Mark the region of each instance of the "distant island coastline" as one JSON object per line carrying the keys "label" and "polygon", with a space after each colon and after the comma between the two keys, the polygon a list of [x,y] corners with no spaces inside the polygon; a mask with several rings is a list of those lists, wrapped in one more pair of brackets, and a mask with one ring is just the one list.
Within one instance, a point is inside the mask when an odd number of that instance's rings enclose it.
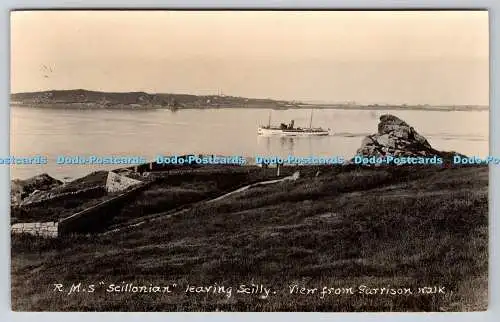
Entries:
{"label": "distant island coastline", "polygon": [[413,105],[409,104],[370,104],[366,105],[351,103],[309,103],[294,101],[241,97],[225,95],[207,95],[173,94],[162,93],[154,94],[143,92],[105,92],[78,89],[74,90],[56,90],[33,92],[13,93],[10,97],[10,104],[14,106],[26,106],[44,108],[75,108],[98,109],[167,109],[171,110],[194,109],[233,108],[297,109],[331,109],[354,110],[418,110],[441,111],[483,111],[488,110],[490,106],[470,105],[442,105],[438,106],[426,104]]}

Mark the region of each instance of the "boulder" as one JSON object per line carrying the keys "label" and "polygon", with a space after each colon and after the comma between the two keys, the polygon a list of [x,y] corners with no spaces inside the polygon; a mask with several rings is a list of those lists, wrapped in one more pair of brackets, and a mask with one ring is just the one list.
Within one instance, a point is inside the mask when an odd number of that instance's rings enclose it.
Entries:
{"label": "boulder", "polygon": [[421,135],[412,127],[404,121],[393,115],[387,114],[381,116],[378,126],[378,132],[368,136],[363,139],[361,146],[357,151],[356,155],[367,157],[375,156],[376,157],[392,156],[399,157],[430,157],[437,156],[443,158],[443,162],[448,162],[452,159],[454,155],[462,155],[453,151],[451,152],[438,151],[431,146],[425,137]]}
{"label": "boulder", "polygon": [[135,186],[142,183],[142,181],[137,180],[124,176],[115,173],[110,171],[107,178],[106,185],[106,191],[109,193],[113,193],[120,192],[124,191],[133,186]]}

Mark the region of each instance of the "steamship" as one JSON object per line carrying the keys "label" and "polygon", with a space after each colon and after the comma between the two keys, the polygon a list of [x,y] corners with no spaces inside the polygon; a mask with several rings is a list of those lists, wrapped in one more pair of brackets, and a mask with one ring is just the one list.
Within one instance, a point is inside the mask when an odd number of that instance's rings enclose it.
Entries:
{"label": "steamship", "polygon": [[294,126],[294,119],[288,124],[282,123],[278,126],[271,126],[271,116],[269,113],[269,120],[268,125],[263,125],[259,126],[257,131],[258,135],[269,136],[269,135],[288,136],[327,136],[332,134],[332,132],[329,128],[325,129],[320,127],[318,128],[312,128],[312,119],[313,113],[311,112],[309,127],[305,127],[303,128]]}

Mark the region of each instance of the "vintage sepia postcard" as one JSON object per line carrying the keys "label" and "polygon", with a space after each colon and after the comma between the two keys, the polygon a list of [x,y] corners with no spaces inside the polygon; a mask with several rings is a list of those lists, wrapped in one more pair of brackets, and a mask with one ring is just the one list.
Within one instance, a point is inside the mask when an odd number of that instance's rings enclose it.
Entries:
{"label": "vintage sepia postcard", "polygon": [[356,11],[78,10],[11,11],[11,154],[0,160],[11,172],[11,302],[13,311],[143,311],[148,312],[263,311],[381,312],[388,311],[482,311],[488,308],[488,168],[500,165],[500,156],[489,155],[489,40],[487,11]]}

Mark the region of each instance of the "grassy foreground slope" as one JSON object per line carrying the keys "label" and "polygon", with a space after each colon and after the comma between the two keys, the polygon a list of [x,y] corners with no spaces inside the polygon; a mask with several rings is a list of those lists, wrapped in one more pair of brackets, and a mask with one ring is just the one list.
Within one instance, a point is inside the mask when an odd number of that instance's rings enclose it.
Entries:
{"label": "grassy foreground slope", "polygon": [[[488,237],[488,167],[446,168],[392,168],[383,169],[322,169],[319,176],[303,177],[296,181],[258,187],[217,202],[198,205],[185,214],[162,219],[109,234],[93,236],[74,236],[52,241],[25,236],[12,236],[12,305],[14,310],[87,311],[413,311],[444,311],[485,310],[487,306]],[[444,287],[445,293],[400,295],[358,294],[359,285],[375,288],[387,287],[415,289],[428,286]],[[108,293],[105,288],[112,283],[119,285],[123,282],[145,285],[177,285],[171,293]],[[185,293],[187,286],[208,286],[215,285],[232,288],[232,294]],[[71,294],[53,291],[53,283],[63,283],[66,291],[71,284],[96,285],[95,292],[84,291]],[[237,293],[238,286],[253,284],[272,288],[270,295]],[[354,288],[355,294],[326,295],[322,299],[320,291],[324,288]],[[313,294],[289,294],[292,285],[319,289]]]}

